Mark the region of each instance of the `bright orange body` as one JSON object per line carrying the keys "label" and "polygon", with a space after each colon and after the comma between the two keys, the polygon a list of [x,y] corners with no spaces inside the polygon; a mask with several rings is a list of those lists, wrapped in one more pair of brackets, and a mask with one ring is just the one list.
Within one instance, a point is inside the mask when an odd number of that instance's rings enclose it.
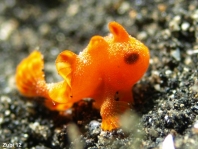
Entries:
{"label": "bright orange body", "polygon": [[61,52],[56,59],[56,65],[58,73],[65,79],[62,82],[47,84],[44,79],[42,55],[38,51],[34,51],[30,56],[25,59],[18,65],[16,73],[16,84],[19,91],[25,96],[32,97],[41,96],[46,98],[45,105],[52,110],[65,110],[71,107],[76,102],[84,98],[93,98],[95,101],[94,106],[99,109],[102,117],[102,130],[111,130],[119,127],[119,117],[125,110],[129,108],[129,103],[133,103],[133,99],[131,90],[133,86],[143,75],[146,71],[149,65],[149,51],[147,47],[135,38],[131,37],[121,25],[115,22],[111,22],[109,25],[111,35],[105,37],[97,36],[92,37],[87,47],[78,55],[68,50]]}

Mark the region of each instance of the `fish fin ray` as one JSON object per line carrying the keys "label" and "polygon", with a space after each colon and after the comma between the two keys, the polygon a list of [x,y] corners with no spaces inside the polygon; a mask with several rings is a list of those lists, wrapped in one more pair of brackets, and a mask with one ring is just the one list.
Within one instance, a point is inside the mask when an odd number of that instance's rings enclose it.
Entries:
{"label": "fish fin ray", "polygon": [[46,87],[46,83],[44,77],[44,71],[43,73],[44,65],[43,58],[40,52],[36,50],[32,52],[28,57],[21,61],[21,63],[17,66],[16,73],[15,77],[16,85],[21,94],[28,97],[32,97],[39,96],[43,97],[48,98],[48,92]]}

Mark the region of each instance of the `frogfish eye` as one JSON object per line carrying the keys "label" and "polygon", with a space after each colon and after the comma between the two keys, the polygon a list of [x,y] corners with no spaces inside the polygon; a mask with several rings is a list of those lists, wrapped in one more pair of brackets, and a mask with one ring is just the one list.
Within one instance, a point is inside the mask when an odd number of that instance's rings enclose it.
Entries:
{"label": "frogfish eye", "polygon": [[139,54],[137,53],[127,53],[126,55],[125,53],[124,59],[125,63],[129,64],[133,64],[138,61],[139,57]]}

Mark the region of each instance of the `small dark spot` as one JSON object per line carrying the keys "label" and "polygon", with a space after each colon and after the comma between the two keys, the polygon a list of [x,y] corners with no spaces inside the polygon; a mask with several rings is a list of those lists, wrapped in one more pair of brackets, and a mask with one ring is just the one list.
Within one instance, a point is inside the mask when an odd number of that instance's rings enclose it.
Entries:
{"label": "small dark spot", "polygon": [[116,101],[119,101],[119,92],[117,91],[114,97],[115,102]]}
{"label": "small dark spot", "polygon": [[115,101],[119,101],[119,98],[115,98]]}
{"label": "small dark spot", "polygon": [[129,53],[124,56],[124,61],[128,64],[132,64],[136,62],[137,62],[137,61],[139,58],[139,54],[137,53]]}
{"label": "small dark spot", "polygon": [[72,98],[73,98],[73,96],[69,96]]}

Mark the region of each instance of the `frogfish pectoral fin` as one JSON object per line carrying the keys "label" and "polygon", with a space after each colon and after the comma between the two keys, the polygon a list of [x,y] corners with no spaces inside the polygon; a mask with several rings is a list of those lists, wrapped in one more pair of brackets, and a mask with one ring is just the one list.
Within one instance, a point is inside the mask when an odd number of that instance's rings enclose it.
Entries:
{"label": "frogfish pectoral fin", "polygon": [[16,81],[16,85],[21,94],[28,97],[32,97],[39,96],[43,97],[48,98],[48,93],[46,83],[44,78],[44,74],[43,70],[44,66],[43,58],[40,52],[35,50],[17,66],[15,79]]}
{"label": "frogfish pectoral fin", "polygon": [[107,130],[112,131],[110,130],[116,129],[120,127],[119,121],[120,115],[124,113],[128,108],[129,110],[129,104],[127,102],[121,101],[115,101],[112,97],[112,99],[110,98],[106,98],[101,107],[101,109],[100,113],[102,118],[102,123],[101,128],[106,131]]}

